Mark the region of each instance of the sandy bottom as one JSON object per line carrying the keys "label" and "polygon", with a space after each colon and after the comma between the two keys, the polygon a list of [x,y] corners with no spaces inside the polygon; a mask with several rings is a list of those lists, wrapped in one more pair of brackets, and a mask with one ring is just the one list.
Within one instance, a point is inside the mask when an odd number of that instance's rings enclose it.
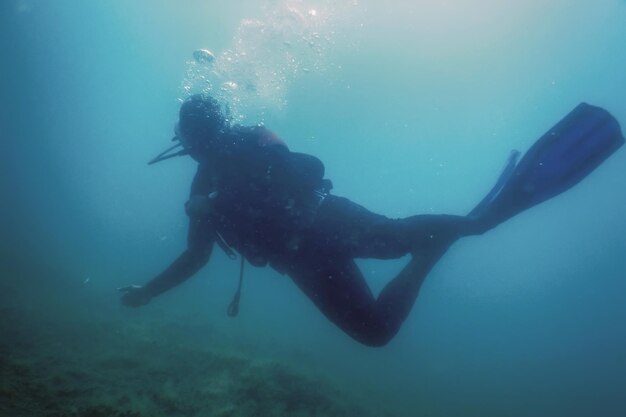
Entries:
{"label": "sandy bottom", "polygon": [[286,416],[392,416],[387,412],[371,409],[322,374],[315,374],[295,369],[275,360],[260,359],[250,352],[239,353],[222,342],[218,348],[207,340],[221,337],[209,326],[180,324],[147,317],[130,321],[121,314],[108,314],[96,299],[78,301],[57,285],[46,290],[40,283],[29,280],[28,271],[9,271],[10,277],[4,271],[0,286],[0,416],[69,416],[92,417],[184,416],[259,417]]}

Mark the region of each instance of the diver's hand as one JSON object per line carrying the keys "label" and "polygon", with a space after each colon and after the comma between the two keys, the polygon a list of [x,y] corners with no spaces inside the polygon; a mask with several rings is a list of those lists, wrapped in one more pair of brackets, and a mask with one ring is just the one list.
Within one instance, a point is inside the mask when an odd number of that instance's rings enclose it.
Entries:
{"label": "diver's hand", "polygon": [[149,303],[152,297],[148,294],[144,287],[137,285],[131,285],[123,287],[117,288],[118,291],[122,292],[121,300],[122,304],[128,307],[139,307],[145,305]]}

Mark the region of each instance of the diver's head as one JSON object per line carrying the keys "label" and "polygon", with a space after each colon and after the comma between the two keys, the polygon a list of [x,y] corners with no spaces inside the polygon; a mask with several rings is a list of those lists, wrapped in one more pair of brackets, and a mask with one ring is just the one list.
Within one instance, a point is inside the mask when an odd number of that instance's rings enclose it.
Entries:
{"label": "diver's head", "polygon": [[211,150],[219,139],[219,137],[226,129],[228,125],[227,121],[223,114],[220,106],[217,100],[210,96],[205,94],[196,94],[186,99],[181,106],[179,114],[179,121],[177,125],[177,136],[185,150],[195,159],[197,159]]}
{"label": "diver's head", "polygon": [[[207,159],[217,150],[222,134],[228,130],[229,124],[216,99],[204,94],[196,94],[185,100],[181,106],[179,114],[179,120],[175,126],[175,135],[172,140],[178,142],[159,154],[148,162],[150,165],[176,156],[189,155],[199,162]],[[183,150],[175,150],[182,146]]]}

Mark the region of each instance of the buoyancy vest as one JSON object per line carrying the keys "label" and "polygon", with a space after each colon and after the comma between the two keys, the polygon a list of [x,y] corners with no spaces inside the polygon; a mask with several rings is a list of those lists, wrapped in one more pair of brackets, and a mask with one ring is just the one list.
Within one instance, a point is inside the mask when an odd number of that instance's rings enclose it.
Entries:
{"label": "buoyancy vest", "polygon": [[236,126],[222,138],[209,163],[201,163],[193,183],[190,203],[199,196],[210,199],[210,216],[212,224],[228,245],[236,249],[253,265],[263,265],[285,251],[296,249],[298,234],[311,224],[323,197],[332,187],[329,180],[324,180],[324,166],[320,160],[310,155],[291,152],[281,139],[265,128]]}

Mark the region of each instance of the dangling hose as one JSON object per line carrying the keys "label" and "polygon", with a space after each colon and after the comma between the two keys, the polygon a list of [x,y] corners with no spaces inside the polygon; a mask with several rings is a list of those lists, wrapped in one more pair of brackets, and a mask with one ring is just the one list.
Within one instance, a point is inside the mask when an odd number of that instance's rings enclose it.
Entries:
{"label": "dangling hose", "polygon": [[241,293],[243,277],[244,269],[244,259],[243,254],[241,257],[239,282],[237,290],[234,296],[232,301],[228,307],[227,312],[228,316],[233,317],[233,318],[237,316],[239,311],[239,304]]}

